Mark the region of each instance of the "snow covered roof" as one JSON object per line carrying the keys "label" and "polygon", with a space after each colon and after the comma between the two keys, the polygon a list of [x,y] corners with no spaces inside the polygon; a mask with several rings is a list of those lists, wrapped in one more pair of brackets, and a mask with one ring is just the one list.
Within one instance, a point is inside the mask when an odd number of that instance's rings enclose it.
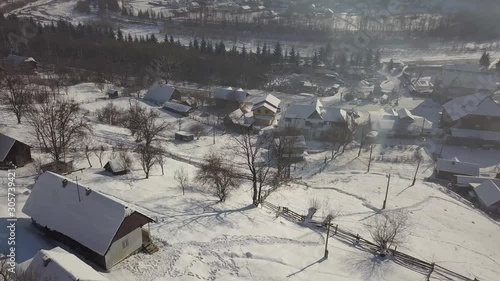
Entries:
{"label": "snow covered roof", "polygon": [[160,104],[164,104],[166,102],[171,100],[172,96],[175,91],[176,90],[174,86],[166,84],[160,84],[156,83],[150,87],[144,98],[144,99],[152,101]]}
{"label": "snow covered roof", "polygon": [[186,113],[191,111],[192,107],[181,104],[172,102],[166,102],[163,104],[163,108],[173,110],[178,112],[182,112]]}
{"label": "snow covered roof", "polygon": [[467,176],[463,175],[458,175],[457,177],[457,181],[456,185],[464,187],[466,187],[472,184],[478,184],[478,185],[486,181],[490,180],[492,181],[499,186],[500,186],[500,179],[491,178],[485,177]]}
{"label": "snow covered roof", "polygon": [[302,119],[306,120],[309,119],[315,119],[320,118],[325,121],[330,122],[345,122],[347,119],[347,113],[344,109],[331,107],[324,107],[319,99],[317,99],[310,104],[294,104],[288,107],[284,115],[285,118]]}
{"label": "snow covered roof", "polygon": [[99,192],[90,189],[74,182],[70,179],[51,172],[46,172],[39,176],[24,206],[22,211],[42,226],[61,233],[69,237],[97,253],[101,255],[105,255],[113,239],[124,219],[135,211],[122,203]]}
{"label": "snow covered roof", "polygon": [[4,62],[6,64],[11,66],[18,67],[22,64],[28,62],[37,62],[31,57],[27,57],[15,55],[9,54],[11,55],[8,55]]}
{"label": "snow covered roof", "polygon": [[30,274],[34,274],[38,280],[76,281],[109,281],[109,279],[105,277],[74,255],[59,247],[57,247],[51,250],[40,250],[35,256],[27,269]]}
{"label": "snow covered roof", "polygon": [[225,88],[219,88],[215,89],[214,99],[224,100],[235,101],[243,102],[246,98],[248,95],[248,93],[244,91],[240,88],[241,89],[233,89],[232,87],[229,87]]}
{"label": "snow covered roof", "polygon": [[125,167],[123,166],[121,162],[113,159],[107,162],[104,167],[106,169],[107,166],[109,165],[109,166],[113,172],[118,173],[116,172],[121,172],[126,171]]}
{"label": "snow covered roof", "polygon": [[177,131],[175,134],[186,137],[190,137],[195,135],[193,134],[188,132],[182,131]]}
{"label": "snow covered roof", "polygon": [[272,111],[276,113],[279,106],[281,102],[281,100],[270,94],[264,97],[260,97],[254,104],[252,111],[263,106],[264,106]]}
{"label": "snow covered roof", "polygon": [[485,71],[477,65],[461,64],[456,64],[452,65],[448,65],[444,66],[442,76],[441,78],[443,87],[457,87],[476,90],[492,90],[496,89],[496,81],[495,74],[491,72]]}
{"label": "snow covered roof", "polygon": [[478,115],[485,116],[500,117],[500,105],[497,103],[490,97],[484,94],[477,93],[472,95],[456,98],[443,105],[443,107],[446,112],[453,121],[460,119],[468,115]]}
{"label": "snow covered roof", "polygon": [[253,112],[244,113],[241,109],[237,109],[229,114],[228,117],[234,124],[238,124],[244,126],[249,126],[253,124],[255,120],[254,119]]}
{"label": "snow covered roof", "polygon": [[407,109],[405,108],[403,108],[397,111],[398,116],[400,119],[409,118],[413,120],[414,118],[413,114]]}
{"label": "snow covered roof", "polygon": [[438,159],[437,162],[437,167],[438,172],[450,172],[456,174],[474,176],[479,176],[479,165],[473,163],[463,162],[459,161],[456,157],[452,159]]}
{"label": "snow covered roof", "polygon": [[486,181],[474,188],[474,190],[477,195],[486,206],[491,206],[499,203],[500,201],[500,190],[499,186],[489,179],[488,181]]}
{"label": "snow covered roof", "polygon": [[6,135],[0,133],[0,161],[4,161],[7,156],[9,152],[13,146],[15,144],[16,140]]}

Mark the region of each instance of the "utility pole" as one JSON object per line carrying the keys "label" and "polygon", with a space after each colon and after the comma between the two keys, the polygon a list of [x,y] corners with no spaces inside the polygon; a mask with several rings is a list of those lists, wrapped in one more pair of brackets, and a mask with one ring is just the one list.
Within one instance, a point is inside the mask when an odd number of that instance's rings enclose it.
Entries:
{"label": "utility pole", "polygon": [[78,179],[77,175],[75,178],[76,182],[77,193],[78,195],[79,202],[81,202],[81,199],[79,191]]}
{"label": "utility pole", "polygon": [[363,145],[364,139],[364,127],[363,127],[361,132],[361,136],[360,145],[358,153],[358,157],[360,156]]}
{"label": "utility pole", "polygon": [[373,145],[371,145],[370,148],[370,154],[369,158],[368,167],[367,174],[370,170],[370,169],[372,158]]}
{"label": "utility pole", "polygon": [[328,245],[330,230],[331,223],[328,223],[327,230],[326,242],[325,246],[324,259],[328,259],[329,252],[328,251]]}
{"label": "utility pole", "polygon": [[411,187],[412,185],[413,187],[416,181],[417,174],[419,169],[419,167],[421,163],[422,158],[419,158],[419,159],[416,170],[412,183]]}
{"label": "utility pole", "polygon": [[390,182],[391,174],[389,174],[388,177],[387,185],[386,190],[385,198],[383,204],[383,208],[381,209],[385,209],[386,205],[387,197],[388,197],[388,193]]}
{"label": "utility pole", "polygon": [[215,118],[214,118],[213,133],[213,143],[215,146],[215,141],[216,129],[216,125]]}

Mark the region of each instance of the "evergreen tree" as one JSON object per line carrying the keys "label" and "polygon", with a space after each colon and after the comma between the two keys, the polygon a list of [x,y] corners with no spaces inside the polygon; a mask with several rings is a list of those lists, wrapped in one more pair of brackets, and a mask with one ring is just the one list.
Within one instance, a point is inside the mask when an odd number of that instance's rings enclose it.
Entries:
{"label": "evergreen tree", "polygon": [[278,41],[275,46],[273,56],[274,54],[274,58],[275,62],[281,62],[283,58],[283,54],[281,45],[279,41]]}
{"label": "evergreen tree", "polygon": [[124,40],[123,34],[121,30],[119,29],[118,28],[117,35],[117,40],[121,42],[125,41]]}
{"label": "evergreen tree", "polygon": [[142,19],[144,17],[143,14],[142,10],[138,10],[138,15],[136,16],[140,19]]}
{"label": "evergreen tree", "polygon": [[193,45],[194,49],[199,50],[199,44],[197,38],[194,38]]}
{"label": "evergreen tree", "polygon": [[260,44],[259,42],[256,50],[256,55],[259,56],[261,55],[261,51]]}
{"label": "evergreen tree", "polygon": [[317,52],[314,52],[311,63],[313,67],[314,67],[318,66],[319,62],[319,60]]}
{"label": "evergreen tree", "polygon": [[188,47],[189,49],[193,49],[193,44],[191,40],[190,39]]}
{"label": "evergreen tree", "polygon": [[130,33],[127,35],[127,41],[131,43],[133,42],[133,39]]}
{"label": "evergreen tree", "polygon": [[211,54],[214,53],[214,49],[213,45],[211,41],[209,41],[207,45],[207,53]]}
{"label": "evergreen tree", "polygon": [[389,62],[387,67],[387,71],[390,72],[392,71],[394,67],[394,63],[392,57]]}
{"label": "evergreen tree", "polygon": [[121,10],[121,15],[124,16],[128,16],[128,11],[126,7],[123,7]]}
{"label": "evergreen tree", "polygon": [[247,47],[243,46],[241,52],[241,54],[243,57],[247,57],[247,53],[246,48]]}
{"label": "evergreen tree", "polygon": [[486,50],[481,57],[480,60],[480,65],[484,67],[489,67],[490,63],[490,56],[488,52],[487,54]]}
{"label": "evergreen tree", "polygon": [[288,62],[288,55],[289,57],[288,53],[288,49],[286,47],[283,60],[286,62]]}
{"label": "evergreen tree", "polygon": [[298,66],[299,66],[300,62],[300,53],[297,51],[295,58],[295,65]]}
{"label": "evergreen tree", "polygon": [[235,45],[233,45],[231,51],[231,55],[237,55],[238,53],[237,49]]}
{"label": "evergreen tree", "polygon": [[295,63],[296,55],[295,50],[293,45],[289,54],[289,62],[291,63]]}
{"label": "evergreen tree", "polygon": [[262,53],[261,54],[264,59],[268,56],[267,44],[265,42],[262,49]]}
{"label": "evergreen tree", "polygon": [[365,62],[365,66],[371,66],[373,63],[373,50],[371,49],[369,49],[366,54]]}
{"label": "evergreen tree", "polygon": [[375,53],[373,61],[374,64],[379,65],[380,63],[381,56],[380,51],[381,50],[377,50]]}
{"label": "evergreen tree", "polygon": [[155,33],[151,33],[150,38],[150,42],[153,43],[158,43],[158,39],[157,38],[154,34]]}
{"label": "evergreen tree", "polygon": [[207,49],[207,43],[204,38],[202,38],[200,46],[200,50],[202,53],[206,53]]}
{"label": "evergreen tree", "polygon": [[171,34],[170,39],[169,41],[172,46],[175,42],[174,41],[174,40],[173,36]]}
{"label": "evergreen tree", "polygon": [[107,9],[113,12],[117,12],[120,11],[120,8],[117,0],[107,0]]}

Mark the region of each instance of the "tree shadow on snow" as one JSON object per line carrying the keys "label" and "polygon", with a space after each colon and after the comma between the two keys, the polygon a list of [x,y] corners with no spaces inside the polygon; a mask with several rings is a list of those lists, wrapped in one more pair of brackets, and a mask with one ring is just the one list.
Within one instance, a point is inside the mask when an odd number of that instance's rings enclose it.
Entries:
{"label": "tree shadow on snow", "polygon": [[392,261],[392,257],[388,256],[382,258],[371,253],[363,252],[358,252],[351,255],[343,261],[344,265],[354,274],[360,274],[363,280],[385,280],[385,274],[389,273],[392,269],[388,264]]}

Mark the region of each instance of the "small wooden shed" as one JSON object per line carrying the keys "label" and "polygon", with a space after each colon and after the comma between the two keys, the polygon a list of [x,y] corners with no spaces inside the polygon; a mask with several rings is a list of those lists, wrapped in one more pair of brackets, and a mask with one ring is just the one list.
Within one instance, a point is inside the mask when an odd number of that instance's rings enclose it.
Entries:
{"label": "small wooden shed", "polygon": [[194,140],[194,134],[192,134],[187,132],[181,131],[179,131],[175,133],[175,139],[177,140],[181,140],[187,142],[189,142]]}

